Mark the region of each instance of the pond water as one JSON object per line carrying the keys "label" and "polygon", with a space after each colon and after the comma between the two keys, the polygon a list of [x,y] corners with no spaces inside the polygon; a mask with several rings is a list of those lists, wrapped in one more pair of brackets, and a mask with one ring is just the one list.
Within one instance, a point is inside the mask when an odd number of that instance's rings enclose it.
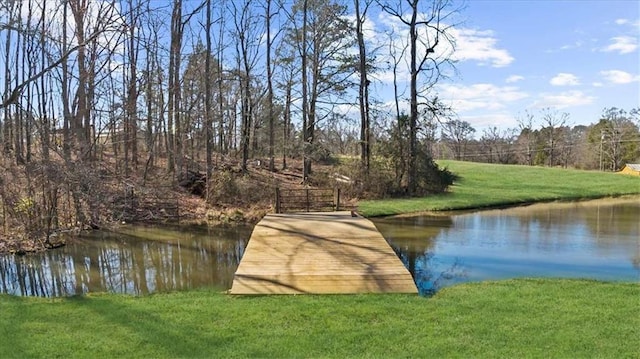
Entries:
{"label": "pond water", "polygon": [[[462,282],[521,277],[559,277],[630,281],[640,281],[640,198],[622,200],[603,200],[573,203],[535,205],[501,210],[374,219],[376,225],[411,272],[422,294],[431,294],[441,287]],[[157,292],[212,287],[225,290],[231,287],[234,273],[242,256],[251,232],[251,227],[180,229],[126,226],[112,232],[102,231],[92,232],[59,249],[24,256],[0,255],[0,293],[33,296],[61,296],[95,292],[112,292],[139,295]]]}
{"label": "pond water", "polygon": [[10,255],[0,255],[0,292],[26,296],[62,296],[95,292],[109,292],[139,295],[144,294],[207,287],[213,287],[225,290],[231,287],[232,279],[251,233],[251,228],[246,226],[204,229],[203,228],[175,229],[164,227],[123,227],[114,232],[96,231],[85,234],[64,247],[46,252],[22,256]]}
{"label": "pond water", "polygon": [[378,219],[373,221],[413,275],[421,294],[429,294],[444,286],[462,282],[525,277],[587,278],[602,280],[640,281],[640,199],[635,198],[625,200],[613,199],[571,203],[539,204],[523,207],[450,215],[427,215]]}

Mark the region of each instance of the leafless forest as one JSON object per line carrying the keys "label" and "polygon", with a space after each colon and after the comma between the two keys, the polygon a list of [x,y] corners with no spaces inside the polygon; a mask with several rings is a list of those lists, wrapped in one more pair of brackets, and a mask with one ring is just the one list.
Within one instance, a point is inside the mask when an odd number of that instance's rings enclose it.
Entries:
{"label": "leafless forest", "polygon": [[[0,196],[4,237],[51,246],[57,231],[137,218],[162,219],[183,204],[179,183],[192,178],[203,181],[201,206],[213,207],[269,201],[270,190],[286,175],[299,185],[330,185],[330,176],[318,166],[331,165],[352,180],[349,185],[357,196],[412,196],[441,191],[452,182],[452,174],[438,168],[433,159],[446,158],[499,163],[574,167],[612,171],[639,159],[639,109],[607,109],[589,126],[573,126],[570,116],[551,108],[535,113],[523,111],[516,129],[493,128],[480,133],[438,100],[436,86],[454,66],[451,57],[456,45],[450,34],[460,9],[447,0],[290,0],[50,0],[7,0],[0,2],[0,129],[1,153]],[[397,32],[367,34],[365,19],[373,12],[383,12],[397,21]],[[370,84],[379,82],[383,71],[392,75],[393,104],[384,103]]]}

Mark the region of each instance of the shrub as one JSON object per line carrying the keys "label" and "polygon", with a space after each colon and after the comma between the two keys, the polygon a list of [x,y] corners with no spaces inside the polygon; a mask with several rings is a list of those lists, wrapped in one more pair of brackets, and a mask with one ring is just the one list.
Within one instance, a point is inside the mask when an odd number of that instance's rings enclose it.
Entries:
{"label": "shrub", "polygon": [[232,171],[225,170],[214,173],[214,174],[209,182],[208,203],[218,206],[250,206],[259,203],[268,204],[270,203],[274,192],[272,184],[261,181],[250,176],[232,172]]}
{"label": "shrub", "polygon": [[215,204],[232,203],[239,194],[238,185],[237,187],[233,172],[226,170],[214,173],[208,184],[208,196],[207,201],[211,204]]}

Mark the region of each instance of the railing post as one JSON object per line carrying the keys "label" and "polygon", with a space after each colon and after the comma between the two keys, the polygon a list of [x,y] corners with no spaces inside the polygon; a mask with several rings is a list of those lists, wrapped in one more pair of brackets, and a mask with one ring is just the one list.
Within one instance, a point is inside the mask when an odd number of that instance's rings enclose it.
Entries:
{"label": "railing post", "polygon": [[276,213],[281,213],[281,206],[280,191],[279,187],[276,187],[275,190],[275,209]]}
{"label": "railing post", "polygon": [[335,204],[335,211],[340,211],[340,188],[336,188],[335,191],[335,196],[334,200]]}
{"label": "railing post", "polygon": [[309,190],[310,189],[306,188],[306,212],[309,212],[310,210],[310,205]]}

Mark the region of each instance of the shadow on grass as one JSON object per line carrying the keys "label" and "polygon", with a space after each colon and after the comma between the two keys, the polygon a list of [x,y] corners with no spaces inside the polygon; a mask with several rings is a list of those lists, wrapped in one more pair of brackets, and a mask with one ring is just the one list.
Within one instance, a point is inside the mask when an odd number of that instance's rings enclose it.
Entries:
{"label": "shadow on grass", "polygon": [[11,352],[7,353],[0,350],[1,357],[10,358],[24,356],[20,353],[28,353],[28,349],[31,344],[27,336],[21,335],[23,331],[21,328],[24,323],[23,317],[24,311],[28,311],[29,307],[25,305],[22,297],[10,295],[0,295],[0,311],[2,319],[2,324],[0,324],[0,337],[5,344],[0,346],[3,347],[6,345],[11,348]]}
{"label": "shadow on grass", "polygon": [[[224,338],[222,333],[199,330],[202,322],[212,319],[194,313],[193,318],[175,317],[177,312],[184,312],[184,308],[172,311],[172,307],[181,304],[189,298],[185,298],[163,303],[162,297],[155,300],[151,297],[141,298],[128,298],[108,296],[89,298],[78,296],[70,299],[80,306],[84,305],[107,322],[117,327],[127,328],[126,333],[132,333],[132,337],[118,338],[118,342],[127,343],[119,347],[136,346],[149,349],[147,351],[132,347],[132,353],[144,353],[150,357],[192,357],[201,356],[209,349],[228,345],[231,338]],[[121,354],[107,352],[106,355]]]}

